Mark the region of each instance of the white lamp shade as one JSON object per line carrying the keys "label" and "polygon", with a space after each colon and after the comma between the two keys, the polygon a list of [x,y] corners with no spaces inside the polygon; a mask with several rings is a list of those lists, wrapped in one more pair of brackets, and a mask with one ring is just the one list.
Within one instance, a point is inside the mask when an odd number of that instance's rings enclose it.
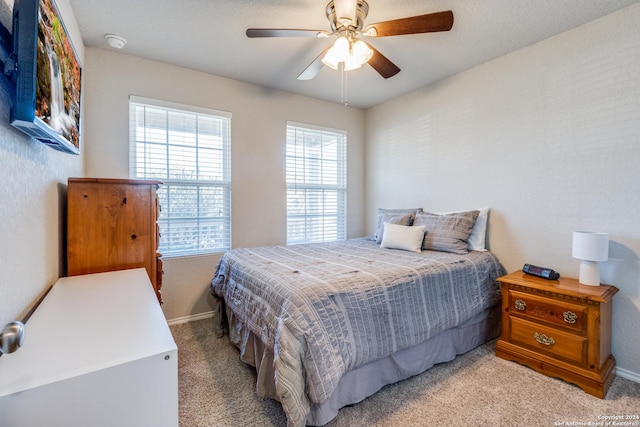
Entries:
{"label": "white lamp shade", "polygon": [[331,47],[327,52],[323,58],[322,61],[325,65],[337,71],[339,63],[341,62],[336,48],[335,47]]}
{"label": "white lamp shade", "polygon": [[333,46],[337,51],[340,59],[342,62],[347,57],[349,53],[350,45],[349,41],[344,37],[339,37],[335,42]]}
{"label": "white lamp shade", "polygon": [[358,39],[352,46],[353,55],[357,58],[357,60],[361,65],[367,62],[372,56],[373,52],[366,43]]}
{"label": "white lamp shade", "polygon": [[344,63],[344,67],[345,71],[350,71],[361,67],[361,64],[354,55],[350,55],[345,59]]}
{"label": "white lamp shade", "polygon": [[599,286],[600,282],[599,261],[606,261],[608,258],[608,250],[609,242],[608,233],[587,232],[581,231],[573,231],[572,257],[582,260],[580,265],[579,276],[579,283],[591,286]]}
{"label": "white lamp shade", "polygon": [[593,261],[605,261],[608,259],[609,239],[608,233],[592,232],[578,231],[574,231],[573,234],[572,257],[582,260]]}

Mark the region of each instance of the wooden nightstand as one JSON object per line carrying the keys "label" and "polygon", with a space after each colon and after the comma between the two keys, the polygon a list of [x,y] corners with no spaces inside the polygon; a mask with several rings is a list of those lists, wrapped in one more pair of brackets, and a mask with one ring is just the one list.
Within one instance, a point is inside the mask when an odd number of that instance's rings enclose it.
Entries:
{"label": "wooden nightstand", "polygon": [[524,364],[545,375],[557,377],[580,386],[585,392],[600,398],[604,398],[615,375],[615,359],[611,352],[612,297],[619,291],[615,286],[603,285],[597,287],[582,285],[575,279],[544,280],[518,271],[497,279],[501,283],[502,301],[502,333],[496,345],[496,356]]}

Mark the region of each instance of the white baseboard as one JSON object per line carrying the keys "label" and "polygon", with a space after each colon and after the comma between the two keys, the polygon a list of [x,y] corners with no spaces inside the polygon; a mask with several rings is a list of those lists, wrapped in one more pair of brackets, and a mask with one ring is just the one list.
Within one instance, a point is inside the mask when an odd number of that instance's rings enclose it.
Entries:
{"label": "white baseboard", "polygon": [[193,315],[182,317],[167,320],[168,325],[173,325],[185,323],[193,321],[201,320],[214,317],[214,311],[210,311],[208,312],[200,313]]}
{"label": "white baseboard", "polygon": [[630,380],[637,383],[640,383],[640,374],[620,368],[621,367],[616,367],[616,375]]}

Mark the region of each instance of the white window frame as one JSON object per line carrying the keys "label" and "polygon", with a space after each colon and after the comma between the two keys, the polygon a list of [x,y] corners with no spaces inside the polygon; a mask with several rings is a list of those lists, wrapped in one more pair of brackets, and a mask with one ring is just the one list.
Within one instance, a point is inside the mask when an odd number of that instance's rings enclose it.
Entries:
{"label": "white window frame", "polygon": [[[342,130],[288,121],[286,131],[287,228],[287,244],[293,244],[340,240],[346,239],[347,191],[347,132]],[[322,141],[311,142],[311,136],[320,137]],[[322,148],[318,148],[318,143]]]}
{"label": "white window frame", "polygon": [[[160,252],[166,257],[175,257],[226,252],[231,246],[231,113],[135,96],[131,95],[129,99],[130,178],[135,179],[152,179],[162,181],[158,194],[161,210],[158,221],[160,232]],[[137,126],[136,112],[140,107],[166,111],[167,116],[163,127],[153,127],[145,122],[141,128]],[[170,156],[170,151],[181,150],[184,154],[185,171],[189,168],[197,176],[193,178],[175,177],[176,158]],[[180,115],[193,120],[194,132],[177,127],[171,128],[170,117]],[[218,136],[199,130],[197,126],[212,118],[220,121]],[[191,201],[192,205],[175,202],[177,197]],[[158,130],[160,137],[155,138],[151,136],[151,130]],[[207,194],[214,203],[207,205]],[[205,177],[205,168],[210,171],[210,177]],[[171,131],[178,133],[171,137]]]}

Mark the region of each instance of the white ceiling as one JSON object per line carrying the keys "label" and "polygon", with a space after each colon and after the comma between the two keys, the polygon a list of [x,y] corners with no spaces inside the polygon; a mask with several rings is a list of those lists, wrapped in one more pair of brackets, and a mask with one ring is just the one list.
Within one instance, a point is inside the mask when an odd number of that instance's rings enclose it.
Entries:
{"label": "white ceiling", "polygon": [[[329,0],[69,0],[76,18],[86,46],[110,49],[103,35],[114,33],[127,39],[128,43],[121,53],[145,58],[334,102],[340,102],[341,94],[340,72],[324,67],[312,81],[298,81],[297,77],[334,38],[246,38],[246,28],[297,28],[331,31],[324,11]],[[394,77],[385,80],[369,66],[347,73],[347,90],[349,105],[366,108],[433,83],[441,79],[593,20],[640,1],[633,0],[368,0],[369,12],[366,24],[451,9],[454,14],[453,29],[448,32],[396,36],[367,40],[403,70]]]}

